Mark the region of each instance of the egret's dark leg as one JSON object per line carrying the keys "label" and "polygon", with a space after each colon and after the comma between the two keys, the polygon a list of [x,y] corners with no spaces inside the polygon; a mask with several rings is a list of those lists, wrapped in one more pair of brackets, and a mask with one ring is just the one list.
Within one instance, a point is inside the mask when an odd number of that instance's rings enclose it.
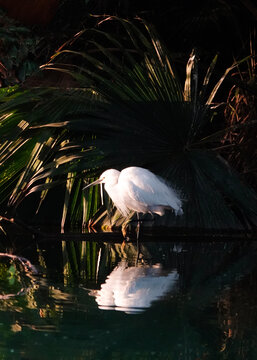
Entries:
{"label": "egret's dark leg", "polygon": [[136,229],[137,245],[137,259],[136,261],[138,262],[141,252],[140,249],[140,244],[139,239],[140,231],[140,227],[141,223],[139,214],[137,211],[137,225]]}
{"label": "egret's dark leg", "polygon": [[137,225],[136,229],[137,241],[139,240],[140,228],[141,223],[139,214],[137,211]]}

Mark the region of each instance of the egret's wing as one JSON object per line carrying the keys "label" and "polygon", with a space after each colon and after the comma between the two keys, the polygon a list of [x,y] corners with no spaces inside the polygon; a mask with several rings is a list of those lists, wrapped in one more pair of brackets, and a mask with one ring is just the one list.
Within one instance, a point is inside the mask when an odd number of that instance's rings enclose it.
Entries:
{"label": "egret's wing", "polygon": [[178,196],[172,188],[167,185],[151,172],[146,169],[135,167],[130,167],[122,171],[119,178],[119,188],[124,197],[124,202],[129,204],[129,201],[134,201],[145,205],[149,208],[152,206],[159,206],[157,205],[173,207],[177,212],[180,210],[182,205],[181,201]]}

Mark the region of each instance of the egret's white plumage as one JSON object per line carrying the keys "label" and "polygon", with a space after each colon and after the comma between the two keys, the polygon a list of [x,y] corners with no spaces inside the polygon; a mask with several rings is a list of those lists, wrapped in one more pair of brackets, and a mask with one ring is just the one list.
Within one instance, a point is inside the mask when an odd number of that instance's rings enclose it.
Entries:
{"label": "egret's white plumage", "polygon": [[177,193],[161,179],[147,169],[136,167],[128,167],[121,171],[110,169],[103,172],[98,180],[88,186],[103,183],[106,191],[119,211],[125,216],[127,216],[131,210],[141,213],[155,213],[163,216],[165,209],[173,209],[176,215],[180,215],[183,214],[182,203]]}

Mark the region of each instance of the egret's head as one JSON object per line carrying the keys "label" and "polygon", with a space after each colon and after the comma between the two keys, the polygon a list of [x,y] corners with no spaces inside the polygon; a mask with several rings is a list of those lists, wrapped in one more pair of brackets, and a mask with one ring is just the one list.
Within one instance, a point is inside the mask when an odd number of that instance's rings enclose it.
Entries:
{"label": "egret's head", "polygon": [[120,171],[113,169],[109,169],[107,170],[101,174],[100,178],[98,179],[100,183],[102,183],[110,185],[115,185],[117,184],[120,173]]}
{"label": "egret's head", "polygon": [[95,181],[84,187],[84,189],[98,184],[107,184],[110,186],[116,185],[117,184],[120,173],[118,170],[113,169],[109,169],[105,171],[104,171],[99,178]]}

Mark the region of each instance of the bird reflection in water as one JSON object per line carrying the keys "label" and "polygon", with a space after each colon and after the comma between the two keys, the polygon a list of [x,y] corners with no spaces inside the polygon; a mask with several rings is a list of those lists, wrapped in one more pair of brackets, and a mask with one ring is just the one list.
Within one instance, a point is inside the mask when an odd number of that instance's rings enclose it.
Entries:
{"label": "bird reflection in water", "polygon": [[128,267],[128,262],[123,259],[107,278],[104,284],[101,285],[101,289],[94,292],[92,295],[94,295],[99,308],[106,310],[114,310],[123,311],[129,314],[139,313],[150,307],[153,301],[157,300],[168,293],[174,291],[179,277],[176,270],[169,271],[169,272],[163,269],[161,264],[157,264],[153,266],[136,266]]}

